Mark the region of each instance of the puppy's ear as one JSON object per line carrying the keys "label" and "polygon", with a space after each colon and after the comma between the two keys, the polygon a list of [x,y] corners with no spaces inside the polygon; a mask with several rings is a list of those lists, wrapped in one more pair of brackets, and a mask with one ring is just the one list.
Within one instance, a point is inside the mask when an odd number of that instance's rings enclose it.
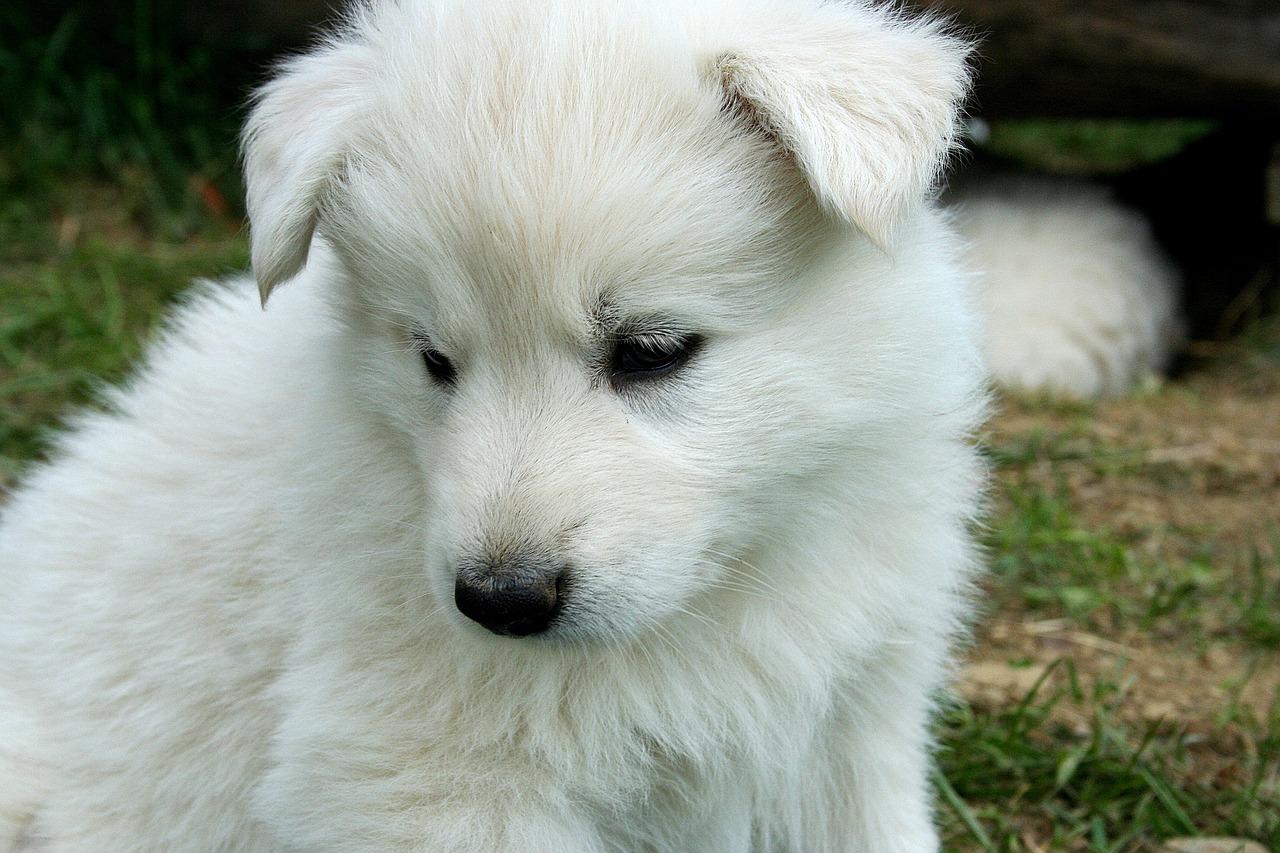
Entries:
{"label": "puppy's ear", "polygon": [[816,4],[778,1],[754,23],[754,33],[739,33],[743,45],[719,51],[713,67],[728,104],[746,115],[791,155],[824,208],[861,228],[874,242],[886,247],[902,212],[928,195],[957,139],[959,105],[969,89],[968,43],[950,34],[935,20],[908,20],[891,11],[855,2]]}
{"label": "puppy's ear", "polygon": [[251,257],[263,304],[276,286],[297,274],[304,267],[325,191],[340,174],[356,118],[365,100],[366,84],[372,72],[366,49],[357,44],[335,42],[316,52],[284,62],[278,76],[258,91],[243,137],[247,205],[251,227]]}

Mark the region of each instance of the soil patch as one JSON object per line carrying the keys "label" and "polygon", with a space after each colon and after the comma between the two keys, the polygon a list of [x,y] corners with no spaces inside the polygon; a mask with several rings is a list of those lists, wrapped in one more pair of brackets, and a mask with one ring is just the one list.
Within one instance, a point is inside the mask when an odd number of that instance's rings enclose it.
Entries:
{"label": "soil patch", "polygon": [[[979,630],[959,686],[963,696],[985,711],[1013,707],[1043,680],[1043,690],[1058,690],[1074,681],[1084,696],[1103,695],[1118,718],[1136,724],[1176,727],[1234,750],[1252,750],[1250,739],[1232,728],[1236,722],[1273,719],[1280,711],[1280,638],[1270,633],[1280,622],[1280,364],[1274,347],[1254,346],[1229,350],[1181,380],[1122,399],[1085,406],[1058,406],[1008,399],[991,425],[991,446],[1013,450],[997,471],[1002,483],[1032,484],[1063,496],[1080,526],[1121,544],[1140,567],[1129,576],[1107,581],[1132,603],[1130,618],[1104,608],[1082,620],[1028,606],[1013,584],[994,578],[989,582],[991,609]],[[1143,599],[1172,589],[1179,596],[1164,614]],[[1089,701],[1062,705],[1062,714],[1087,713]],[[997,486],[995,513],[1009,511]]]}

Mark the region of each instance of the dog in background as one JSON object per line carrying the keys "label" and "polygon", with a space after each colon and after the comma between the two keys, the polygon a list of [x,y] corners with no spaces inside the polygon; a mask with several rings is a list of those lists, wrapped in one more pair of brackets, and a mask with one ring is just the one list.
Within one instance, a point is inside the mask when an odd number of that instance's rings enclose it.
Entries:
{"label": "dog in background", "polygon": [[977,275],[976,294],[983,318],[983,352],[995,380],[1017,392],[1081,399],[1122,395],[1165,370],[1184,337],[1179,307],[1180,273],[1156,242],[1149,221],[1138,211],[1119,204],[1104,185],[1078,178],[982,173],[962,177],[947,196],[966,244],[970,265]]}

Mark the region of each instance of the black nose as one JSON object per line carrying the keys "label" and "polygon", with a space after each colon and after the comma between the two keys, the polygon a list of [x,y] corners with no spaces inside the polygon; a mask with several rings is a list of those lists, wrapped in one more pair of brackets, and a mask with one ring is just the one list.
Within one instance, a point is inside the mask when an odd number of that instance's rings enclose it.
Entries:
{"label": "black nose", "polygon": [[562,569],[539,562],[523,560],[510,560],[501,563],[462,567],[458,572],[455,584],[455,604],[460,612],[496,634],[512,636],[525,636],[545,631],[556,617],[563,602],[565,575]]}

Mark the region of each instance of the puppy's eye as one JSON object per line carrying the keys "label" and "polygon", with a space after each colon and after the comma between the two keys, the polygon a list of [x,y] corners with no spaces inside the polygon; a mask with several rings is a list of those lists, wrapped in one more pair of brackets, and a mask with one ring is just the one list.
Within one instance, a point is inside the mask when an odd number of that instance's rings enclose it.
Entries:
{"label": "puppy's eye", "polygon": [[701,338],[695,335],[640,335],[621,339],[615,345],[611,358],[610,371],[614,379],[626,381],[661,377],[671,374],[687,362],[701,343]]}
{"label": "puppy's eye", "polygon": [[437,350],[430,348],[425,348],[421,354],[428,372],[435,381],[449,386],[456,384],[456,369],[450,360]]}

